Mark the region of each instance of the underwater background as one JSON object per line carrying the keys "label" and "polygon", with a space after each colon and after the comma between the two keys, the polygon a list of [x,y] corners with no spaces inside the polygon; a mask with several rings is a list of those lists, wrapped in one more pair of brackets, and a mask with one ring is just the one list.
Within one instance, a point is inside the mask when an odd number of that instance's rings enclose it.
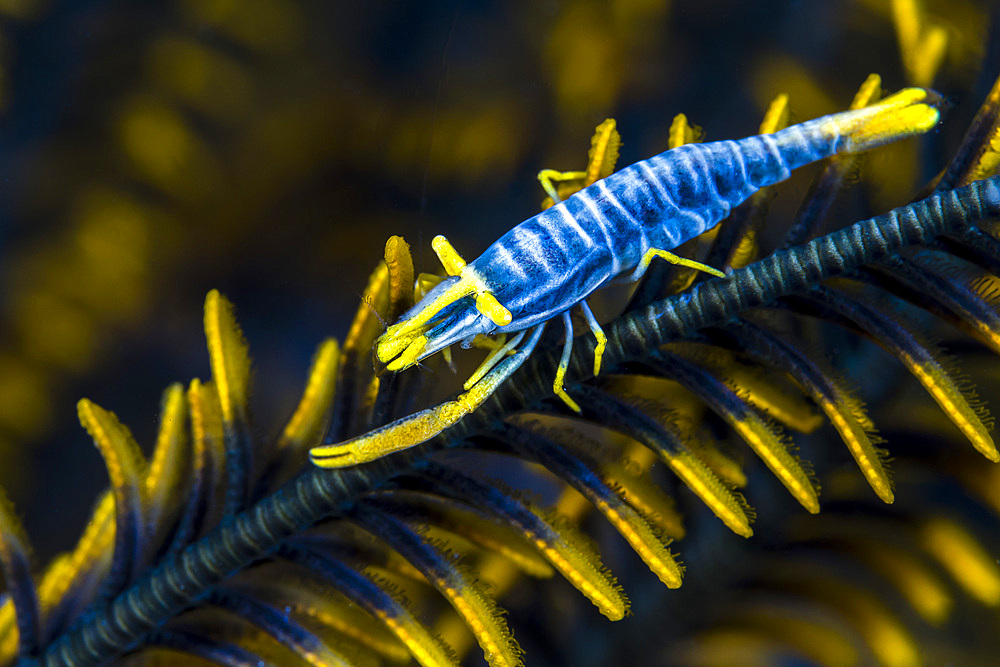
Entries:
{"label": "underwater background", "polygon": [[[544,196],[534,175],[542,168],[583,169],[594,126],[613,116],[622,139],[620,167],[665,150],[674,115],[683,113],[708,141],[753,135],[773,97],[787,93],[795,122],[845,109],[868,74],[878,73],[887,92],[911,85],[933,87],[949,101],[940,127],[930,136],[879,150],[830,208],[830,229],[906,204],[948,163],[999,71],[1000,31],[995,3],[988,0],[798,2],[714,0],[356,2],[292,0],[183,0],[142,3],[105,0],[0,0],[0,483],[27,527],[37,567],[74,546],[108,477],[103,463],[77,418],[76,401],[84,395],[117,415],[148,454],[156,437],[161,393],[170,383],[211,374],[202,330],[204,294],[218,288],[234,305],[253,360],[252,437],[273,440],[296,407],[316,346],[328,335],[343,340],[389,235],[405,236],[417,271],[438,272],[429,239],[443,233],[467,259],[474,257],[511,226],[536,213]],[[824,539],[850,541],[851,517],[866,516],[875,497],[852,498],[864,481],[848,454],[813,445],[805,454],[836,505],[834,527],[806,523],[807,516],[759,466],[750,465],[748,500],[758,511],[753,539],[736,537],[704,511],[689,511],[686,522],[698,541],[677,543],[688,574],[680,591],[667,590],[592,517],[579,519],[632,600],[632,615],[612,625],[564,582],[515,588],[502,602],[529,664],[710,664],[727,650],[786,663],[862,664],[872,653],[848,626],[883,621],[861,598],[834,595],[836,575],[857,588],[886,586],[868,571],[860,573],[824,554]],[[997,563],[999,487],[986,485],[988,501],[969,499],[960,486],[926,479],[965,441],[945,430],[928,399],[899,390],[907,373],[869,345],[846,340],[825,348],[840,372],[857,384],[900,470],[911,455],[921,462],[913,483],[929,507],[961,508],[969,526],[985,532],[981,548]],[[898,601],[886,612],[917,638],[917,661],[974,660],[993,654],[1000,597],[978,600],[957,584],[953,612],[921,637],[920,613]],[[829,661],[804,652],[770,653],[780,634],[764,620],[802,611],[780,596],[798,585],[794,576],[758,576],[773,551],[787,555],[790,538],[809,543],[780,566],[789,572],[829,564],[811,596],[837,600],[814,614],[838,616],[826,626]],[[918,323],[951,352],[986,404],[996,406],[997,362],[967,336],[918,318]],[[819,170],[806,170],[778,188],[760,245],[781,238]],[[462,377],[439,367],[426,373],[437,397],[458,391]],[[621,309],[619,293],[596,308],[608,320]],[[715,625],[741,631],[709,636],[702,656],[697,632],[711,633]],[[473,649],[462,653],[468,665],[483,660]],[[666,630],[685,614],[696,619]],[[862,522],[859,535],[880,530]]]}

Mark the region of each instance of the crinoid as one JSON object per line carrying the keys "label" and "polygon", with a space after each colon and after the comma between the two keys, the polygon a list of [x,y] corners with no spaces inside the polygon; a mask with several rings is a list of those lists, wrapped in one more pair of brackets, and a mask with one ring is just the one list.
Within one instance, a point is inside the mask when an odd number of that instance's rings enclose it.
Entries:
{"label": "crinoid", "polygon": [[[89,665],[105,664],[450,665],[481,662],[477,644],[489,665],[724,664],[980,664],[995,659],[1000,601],[1000,469],[984,399],[997,395],[1000,312],[1000,150],[1000,81],[996,82],[956,150],[944,131],[919,139],[927,155],[955,155],[925,189],[850,225],[834,220],[839,196],[878,182],[855,155],[824,163],[796,214],[782,214],[794,192],[763,189],[718,228],[686,245],[685,254],[728,272],[712,279],[683,267],[653,267],[629,295],[607,290],[608,308],[595,308],[607,336],[600,376],[594,377],[595,337],[579,336],[565,367],[565,389],[581,410],[575,412],[552,393],[552,380],[565,345],[552,332],[483,405],[429,441],[363,465],[326,471],[309,464],[309,449],[354,437],[436,403],[431,381],[451,383],[442,354],[402,373],[380,372],[371,366],[373,343],[437,277],[416,276],[408,246],[392,236],[344,338],[320,342],[297,406],[274,438],[250,416],[250,352],[230,301],[215,289],[205,299],[203,320],[212,377],[165,389],[156,438],[147,456],[115,415],[85,398],[77,404],[79,420],[99,450],[111,479],[74,548],[43,565],[33,563],[26,533],[7,498],[0,496],[0,664]],[[909,83],[928,87],[944,57],[942,30],[908,2],[893,3]],[[575,5],[552,34],[559,105],[574,109],[586,93],[565,83],[574,64],[558,47],[573,44],[594,9]],[[615,127],[601,124],[587,171],[555,184],[562,198],[613,168],[619,142]],[[199,209],[206,184],[154,161],[171,178],[161,189]],[[787,125],[792,98],[778,96],[765,115],[762,132]],[[669,133],[672,147],[700,140],[699,131],[678,115]],[[861,86],[855,106],[880,98],[881,80],[873,75]],[[244,36],[222,11],[202,19]],[[162,112],[128,108],[149,126]],[[188,45],[167,42],[164,51],[192,57]],[[974,112],[959,103],[944,121]],[[480,353],[454,351],[459,365]],[[214,4],[188,3],[195,14]]]}
{"label": "crinoid", "polygon": [[[612,621],[624,618],[639,575],[629,569],[624,590],[604,562],[626,563],[625,543],[668,588],[681,587],[683,569],[668,545],[675,539],[696,590],[640,594],[624,637],[667,624],[671,638],[697,632],[698,644],[665,644],[656,649],[662,661],[711,662],[734,650],[744,656],[800,655],[823,662],[909,664],[931,655],[975,656],[995,648],[992,634],[974,633],[975,642],[948,646],[948,619],[987,616],[1000,601],[1000,571],[989,554],[998,513],[991,465],[950,447],[946,465],[931,469],[939,420],[929,415],[896,428],[921,431],[925,446],[910,446],[895,464],[902,477],[895,491],[864,400],[872,398],[816,351],[867,336],[900,360],[976,450],[996,462],[989,418],[943,351],[924,333],[930,315],[953,323],[996,353],[995,275],[1000,259],[992,221],[1000,212],[1000,181],[972,179],[993,157],[1000,87],[995,87],[953,163],[929,198],[814,239],[814,228],[792,227],[798,243],[746,263],[764,194],[735,221],[741,233],[720,234],[706,251],[737,268],[728,276],[695,283],[679,268],[640,287],[626,313],[607,324],[606,374],[591,379],[594,338],[578,341],[567,375],[580,415],[553,398],[549,382],[559,349],[541,349],[478,410],[429,443],[363,466],[330,471],[306,466],[305,452],[326,437],[336,439],[409,410],[423,372],[374,376],[367,361],[383,314],[393,318],[411,301],[412,268],[405,244],[392,239],[345,342],[322,342],[298,407],[277,440],[265,443],[248,427],[248,350],[228,301],[215,290],[206,298],[204,319],[213,379],[167,388],[154,455],[147,461],[114,415],[83,399],[78,416],[104,457],[112,483],[73,553],[55,559],[33,582],[24,533],[5,502],[1,557],[8,593],[0,615],[5,660],[41,658],[43,664],[158,663],[184,653],[218,663],[361,664],[415,660],[424,665],[456,664],[474,637],[490,665],[520,664],[521,651],[495,601],[500,596],[536,624],[523,630],[530,655],[551,656],[558,639],[592,623],[587,611],[574,605],[560,616],[565,588],[526,586],[524,576],[546,578],[557,572]],[[739,489],[779,489],[761,473],[768,468],[809,513],[819,512],[818,479],[832,489],[832,509],[812,519],[771,492],[763,493],[759,534],[750,539],[754,514]],[[837,470],[844,458],[807,439],[816,470],[793,453],[786,430],[823,433],[829,422],[861,470]],[[835,160],[821,174],[801,218],[823,206],[829,182],[851,167]],[[590,508],[621,536],[595,545],[582,534]],[[764,462],[744,462],[717,438],[726,431],[737,434]],[[662,615],[655,608],[676,609],[675,595],[698,613]],[[637,650],[609,639],[594,655]],[[555,662],[577,660],[573,648],[565,645]],[[893,506],[868,511],[874,495]],[[877,398],[890,414],[893,397]]]}

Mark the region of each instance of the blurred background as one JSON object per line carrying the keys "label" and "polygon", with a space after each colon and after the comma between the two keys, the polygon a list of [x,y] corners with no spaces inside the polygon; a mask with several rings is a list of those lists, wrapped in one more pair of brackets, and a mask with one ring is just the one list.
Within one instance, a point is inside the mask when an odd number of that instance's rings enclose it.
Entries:
{"label": "blurred background", "polygon": [[[671,119],[681,111],[712,140],[753,134],[770,99],[787,92],[798,121],[845,108],[867,74],[878,71],[889,91],[914,83],[935,86],[954,103],[934,143],[904,145],[871,159],[874,183],[836,205],[835,218],[847,223],[861,196],[867,209],[882,210],[904,202],[946,159],[933,146],[954,146],[997,72],[983,66],[991,23],[989,0],[845,0],[818,2],[710,0],[518,0],[496,3],[471,0],[359,2],[319,0],[0,0],[0,481],[24,516],[41,560],[72,544],[106,475],[100,458],[76,420],[75,401],[85,396],[116,413],[148,452],[155,431],[160,392],[168,383],[209,374],[201,323],[204,294],[216,287],[234,301],[254,358],[257,429],[274,433],[295,406],[314,346],[328,334],[342,338],[388,235],[402,234],[412,245],[418,270],[438,271],[429,240],[441,232],[470,260],[514,224],[536,212],[543,196],[534,176],[540,168],[582,169],[594,126],[614,116],[623,138],[622,166],[664,150]],[[802,179],[789,186],[790,212],[809,185]]]}

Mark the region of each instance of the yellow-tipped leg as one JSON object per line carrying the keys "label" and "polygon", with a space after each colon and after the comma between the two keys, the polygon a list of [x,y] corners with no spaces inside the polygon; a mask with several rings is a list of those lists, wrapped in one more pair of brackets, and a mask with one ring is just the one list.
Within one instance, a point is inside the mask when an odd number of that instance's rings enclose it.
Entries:
{"label": "yellow-tipped leg", "polygon": [[316,466],[326,468],[340,468],[372,461],[387,455],[422,443],[439,434],[479,407],[529,356],[540,338],[545,323],[536,326],[525,347],[504,359],[478,383],[454,400],[403,418],[366,434],[342,443],[317,447],[310,450],[310,458]]}
{"label": "yellow-tipped leg", "polygon": [[555,183],[576,180],[584,181],[587,177],[588,173],[584,171],[562,172],[552,169],[544,169],[539,172],[537,177],[542,187],[548,196],[552,199],[553,203],[560,203],[562,200],[558,193]]}
{"label": "yellow-tipped leg", "polygon": [[579,405],[569,396],[564,387],[564,380],[568,367],[573,341],[573,328],[570,313],[567,309],[562,314],[565,330],[565,340],[561,357],[554,379],[553,386],[554,393],[569,407],[576,412],[581,412]]}
{"label": "yellow-tipped leg", "polygon": [[648,268],[653,258],[660,257],[673,264],[679,265],[705,272],[718,277],[725,277],[725,274],[719,270],[699,262],[681,257],[666,250],[660,249],[652,248],[647,250],[631,277],[632,282],[639,280]]}
{"label": "yellow-tipped leg", "polygon": [[585,301],[580,302],[581,309],[592,332],[596,339],[596,344],[594,354],[594,376],[599,375],[603,354],[607,345],[607,337],[603,330],[597,321],[589,307]]}

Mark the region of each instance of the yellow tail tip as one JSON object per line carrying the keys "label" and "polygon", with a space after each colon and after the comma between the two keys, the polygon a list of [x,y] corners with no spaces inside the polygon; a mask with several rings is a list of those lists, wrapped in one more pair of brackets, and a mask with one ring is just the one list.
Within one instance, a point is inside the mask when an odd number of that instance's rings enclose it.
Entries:
{"label": "yellow tail tip", "polygon": [[832,116],[830,129],[841,137],[844,143],[841,150],[852,153],[862,152],[895,141],[927,132],[936,126],[940,118],[940,108],[943,104],[943,98],[936,92],[920,88],[906,88],[869,107]]}

